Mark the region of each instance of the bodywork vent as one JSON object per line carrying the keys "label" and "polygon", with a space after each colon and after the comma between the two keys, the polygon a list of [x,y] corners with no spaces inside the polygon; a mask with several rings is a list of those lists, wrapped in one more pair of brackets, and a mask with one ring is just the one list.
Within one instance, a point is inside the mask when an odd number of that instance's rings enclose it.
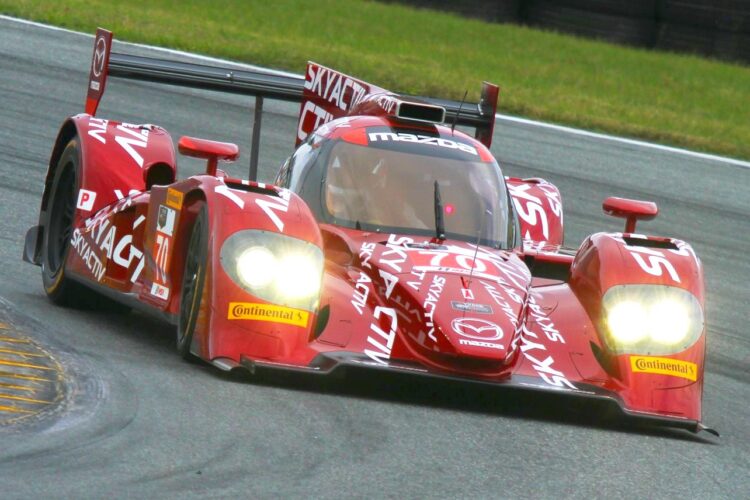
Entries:
{"label": "bodywork vent", "polygon": [[640,238],[624,237],[623,239],[627,246],[631,246],[663,249],[676,250],[680,249],[672,241],[668,240],[653,240]]}
{"label": "bodywork vent", "polygon": [[437,106],[419,103],[404,102],[400,102],[396,112],[396,116],[401,119],[423,122],[434,123],[443,123],[445,119],[445,107]]}

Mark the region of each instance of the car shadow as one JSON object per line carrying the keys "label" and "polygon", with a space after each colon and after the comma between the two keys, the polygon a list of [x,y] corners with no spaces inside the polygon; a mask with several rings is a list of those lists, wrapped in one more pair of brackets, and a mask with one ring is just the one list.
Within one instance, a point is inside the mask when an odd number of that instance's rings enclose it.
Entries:
{"label": "car shadow", "polygon": [[291,390],[375,400],[447,410],[499,416],[506,418],[519,419],[591,428],[707,444],[718,444],[714,436],[693,433],[687,430],[654,425],[624,415],[614,403],[571,396],[468,383],[460,381],[411,376],[406,374],[350,369],[343,375],[322,376],[287,372],[251,374],[242,368],[228,373],[215,371],[216,376],[235,383],[254,384]]}
{"label": "car shadow", "polygon": [[[626,416],[612,403],[567,395],[475,384],[458,380],[436,379],[392,372],[367,370],[352,368],[326,376],[281,371],[270,373],[265,372],[252,375],[243,368],[224,373],[204,362],[193,362],[190,369],[200,369],[225,381],[245,384],[249,383],[292,390],[375,400],[455,411],[493,415],[509,418],[553,423],[665,438],[705,444],[718,444],[716,438],[705,433],[699,435],[683,429],[659,426]],[[113,317],[117,317],[117,325],[108,327],[108,334],[123,337],[148,346],[156,356],[170,356],[177,365],[180,361],[175,354],[175,335],[172,327],[158,319],[138,312],[127,314],[114,314],[110,311],[89,310],[85,312],[93,318],[111,323]]]}

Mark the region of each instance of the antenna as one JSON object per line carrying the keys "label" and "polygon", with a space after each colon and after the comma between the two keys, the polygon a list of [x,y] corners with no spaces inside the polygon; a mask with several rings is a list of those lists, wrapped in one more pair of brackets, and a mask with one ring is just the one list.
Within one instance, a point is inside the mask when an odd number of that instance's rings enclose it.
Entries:
{"label": "antenna", "polygon": [[[486,217],[483,217],[480,223],[480,228],[478,234],[477,241],[475,247],[475,252],[473,257],[472,264],[467,284],[466,284],[465,288],[470,288],[472,280],[474,270],[476,266],[476,258],[478,254],[478,250],[479,244],[481,240],[481,234],[482,234]],[[485,208],[484,215],[491,216],[492,212],[488,209]]]}
{"label": "antenna", "polygon": [[455,116],[451,127],[451,132],[453,136],[454,133],[455,127],[457,123],[462,107],[465,102],[468,93],[468,89],[467,89],[461,101],[457,112]]}

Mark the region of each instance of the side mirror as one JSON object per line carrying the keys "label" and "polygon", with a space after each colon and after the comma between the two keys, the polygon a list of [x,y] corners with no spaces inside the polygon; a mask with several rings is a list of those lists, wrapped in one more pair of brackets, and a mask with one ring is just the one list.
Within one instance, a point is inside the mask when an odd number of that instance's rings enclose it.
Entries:
{"label": "side mirror", "polygon": [[604,200],[602,207],[605,214],[626,219],[625,233],[635,233],[636,220],[650,220],[655,218],[658,214],[658,208],[656,203],[647,201],[634,200],[616,197],[609,197]]}
{"label": "side mirror", "polygon": [[178,142],[178,149],[181,154],[192,157],[207,159],[207,165],[206,174],[214,176],[216,175],[218,160],[229,161],[235,161],[239,156],[239,149],[237,145],[232,143],[227,143],[197,138],[186,136],[182,136]]}

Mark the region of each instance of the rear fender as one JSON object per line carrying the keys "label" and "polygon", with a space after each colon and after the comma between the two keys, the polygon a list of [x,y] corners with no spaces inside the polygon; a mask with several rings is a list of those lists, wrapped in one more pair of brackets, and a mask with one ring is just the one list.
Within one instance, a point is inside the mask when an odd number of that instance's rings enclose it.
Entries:
{"label": "rear fender", "polygon": [[680,352],[668,354],[628,351],[612,352],[605,340],[607,329],[602,302],[605,293],[616,285],[659,285],[683,289],[694,295],[702,311],[704,310],[704,285],[702,265],[691,246],[681,240],[627,233],[597,233],[587,238],[580,247],[571,268],[570,286],[588,313],[597,331],[597,340],[590,342],[593,354],[603,369],[623,385],[619,393],[628,409],[638,411],[655,412],[699,421],[701,417],[702,384],[705,349],[705,324],[697,340]]}
{"label": "rear fender", "polygon": [[537,178],[522,179],[510,177],[505,179],[519,220],[521,231],[521,236],[525,240],[526,246],[543,243],[547,245],[563,245],[563,215],[561,197],[557,187],[543,179]]}

